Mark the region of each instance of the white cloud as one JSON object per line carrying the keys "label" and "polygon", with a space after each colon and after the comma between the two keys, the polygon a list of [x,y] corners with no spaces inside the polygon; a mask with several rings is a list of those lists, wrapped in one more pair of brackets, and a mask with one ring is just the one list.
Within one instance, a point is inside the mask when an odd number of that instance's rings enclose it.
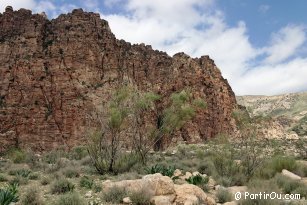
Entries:
{"label": "white cloud", "polygon": [[301,26],[296,26],[290,25],[292,26],[287,26],[283,28],[278,32],[274,34],[273,35],[272,41],[270,47],[266,48],[265,49],[265,53],[266,52],[268,56],[265,60],[266,63],[272,64],[281,62],[288,59],[290,57],[296,53],[299,48],[303,45],[306,40],[306,35],[303,27]]}
{"label": "white cloud", "polygon": [[[124,9],[124,12],[109,15],[101,13],[101,17],[109,21],[110,26],[116,37],[134,43],[144,43],[152,45],[154,49],[164,50],[171,55],[183,51],[194,57],[199,57],[203,55],[210,55],[222,72],[223,76],[228,79],[233,89],[237,95],[248,94],[276,94],[303,90],[307,90],[307,58],[298,57],[300,53],[307,53],[306,40],[306,28],[298,25],[289,25],[272,34],[271,41],[264,47],[255,47],[249,39],[248,26],[243,21],[239,22],[234,26],[230,26],[226,23],[224,14],[217,7],[214,0],[154,0],[104,0],[104,6]],[[98,0],[76,1],[77,5],[58,2],[45,0],[26,0],[20,1],[0,0],[0,9],[4,10],[6,5],[11,5],[16,9],[23,7],[39,12],[46,10],[54,19],[58,14],[69,12],[80,4],[88,10],[97,11]],[[259,11],[266,13],[271,7],[267,5],[260,5]]]}
{"label": "white cloud", "polygon": [[[143,42],[147,44],[153,45],[154,48],[166,51],[170,54],[183,51],[195,57],[209,54],[215,61],[222,71],[224,77],[228,78],[231,85],[236,94],[275,94],[300,90],[307,89],[307,81],[303,78],[307,76],[307,59],[295,57],[301,49],[306,41],[306,32],[303,27],[294,25],[287,26],[272,35],[272,39],[267,46],[260,48],[253,46],[249,39],[247,28],[244,22],[240,22],[235,26],[229,27],[225,21],[223,13],[216,8],[213,0],[207,1],[195,0],[169,1],[159,0],[155,1],[145,0],[128,0],[125,7],[130,15],[117,14],[109,15],[102,15],[102,17],[108,20],[111,28],[117,37],[135,43]],[[263,5],[261,9],[266,11],[271,7]],[[294,58],[290,62],[288,58]],[[254,62],[258,63],[255,67]],[[110,2],[109,6],[113,6]]]}
{"label": "white cloud", "polygon": [[239,81],[233,82],[233,86],[237,92],[241,95],[246,94],[256,94],[261,95],[266,94],[268,95],[285,93],[302,91],[303,90],[307,91],[307,83],[306,79],[307,73],[307,58],[298,58],[286,63],[277,64],[273,66],[267,65],[256,67],[242,76]]}
{"label": "white cloud", "polygon": [[19,1],[15,0],[0,0],[0,12],[4,12],[7,5],[8,6],[12,6],[14,10],[21,9],[19,8],[34,9],[36,5],[36,4],[35,0],[17,0]]}

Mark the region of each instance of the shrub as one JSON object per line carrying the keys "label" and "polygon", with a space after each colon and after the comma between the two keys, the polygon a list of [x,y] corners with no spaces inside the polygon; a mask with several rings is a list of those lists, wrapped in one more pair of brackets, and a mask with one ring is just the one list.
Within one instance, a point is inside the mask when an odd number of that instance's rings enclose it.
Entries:
{"label": "shrub", "polygon": [[218,200],[219,203],[224,203],[232,201],[232,197],[230,193],[225,189],[219,189],[217,192],[216,196]]}
{"label": "shrub", "polygon": [[61,149],[56,149],[58,150],[52,150],[51,152],[44,154],[42,160],[43,158],[43,161],[49,164],[56,164],[57,161],[61,158],[66,156],[65,151]]}
{"label": "shrub", "polygon": [[282,190],[285,194],[294,194],[294,193],[302,195],[300,196],[302,197],[307,197],[307,185],[304,184],[297,180],[294,180],[280,174],[279,174],[275,176],[275,179],[277,184]]}
{"label": "shrub", "polygon": [[114,164],[113,172],[117,174],[119,173],[123,173],[131,171],[132,168],[139,162],[139,158],[136,154],[132,153],[120,153],[120,154],[117,160]]}
{"label": "shrub", "polygon": [[[281,191],[276,183],[276,180],[272,179],[268,180],[259,179],[258,178],[251,180],[248,184],[248,192],[251,194],[255,193],[256,194],[261,193],[259,192],[266,193],[270,193],[274,192],[277,193],[281,193]],[[241,200],[239,201],[239,205],[256,205],[254,204],[261,205],[279,205],[281,204],[279,200],[258,199],[247,199],[245,200]]]}
{"label": "shrub", "polygon": [[159,164],[157,164],[149,168],[145,168],[147,169],[145,170],[147,174],[151,174],[160,173],[164,176],[172,177],[176,169],[174,166],[169,166],[169,167]]}
{"label": "shrub", "polygon": [[29,187],[23,196],[21,201],[23,205],[42,205],[45,203],[42,200],[42,199],[38,190],[36,187],[31,187],[30,189]]}
{"label": "shrub", "polygon": [[29,165],[31,169],[37,169],[42,167],[42,165],[40,161],[40,158],[32,152],[31,151],[27,151],[26,155],[26,159],[25,162]]}
{"label": "shrub", "polygon": [[7,180],[7,178],[3,175],[0,174],[0,182],[6,182]]}
{"label": "shrub", "polygon": [[306,166],[302,164],[298,164],[298,165],[297,169],[293,171],[294,173],[302,177],[307,177],[307,166]]}
{"label": "shrub", "polygon": [[59,197],[59,199],[53,204],[56,205],[86,205],[86,204],[85,200],[80,197],[80,195],[75,192],[70,192],[72,193],[67,193]]}
{"label": "shrub", "polygon": [[31,173],[28,178],[31,180],[38,180],[40,176],[38,173]]}
{"label": "shrub", "polygon": [[122,202],[123,198],[127,197],[127,192],[125,188],[116,186],[113,186],[108,190],[103,193],[103,198],[106,202],[117,203],[117,204]]}
{"label": "shrub", "polygon": [[10,169],[9,174],[15,176],[20,176],[26,178],[30,175],[31,171],[32,170],[24,169],[19,169],[17,170],[11,170]]}
{"label": "shrub", "polygon": [[18,195],[17,184],[13,184],[15,185],[12,185],[4,189],[0,188],[0,204],[3,205],[8,205],[12,203],[10,202],[17,202],[19,198]]}
{"label": "shrub", "polygon": [[26,161],[26,155],[25,151],[24,151],[20,149],[15,148],[10,150],[9,150],[7,155],[9,159],[10,159],[15,163],[22,163]]}
{"label": "shrub", "polygon": [[275,174],[280,172],[284,169],[291,171],[297,170],[298,166],[294,158],[285,156],[276,156],[270,159],[258,170],[257,175],[258,176],[265,179],[269,179],[275,176]]}
{"label": "shrub", "polygon": [[198,171],[203,174],[206,174],[212,176],[215,172],[216,174],[216,172],[213,162],[211,160],[207,160],[202,162],[201,163],[198,167]]}
{"label": "shrub", "polygon": [[15,177],[8,183],[12,185],[16,184],[20,185],[24,185],[28,183],[28,178],[24,178],[24,177],[18,175],[18,176]]}
{"label": "shrub", "polygon": [[96,184],[94,184],[93,189],[95,193],[101,192],[102,191],[102,187]]}
{"label": "shrub", "polygon": [[57,171],[67,166],[69,161],[67,160],[69,159],[64,158],[60,158],[56,160],[55,164],[53,164],[49,165],[48,170],[47,168],[47,172],[52,173]]}
{"label": "shrub", "polygon": [[86,157],[88,154],[86,147],[79,146],[74,148],[73,149],[69,154],[70,156],[69,158],[71,159],[80,160]]}
{"label": "shrub", "polygon": [[247,181],[247,177],[242,171],[242,166],[237,163],[233,160],[233,156],[231,154],[227,153],[220,153],[213,156],[212,157],[213,164],[216,171],[217,172],[213,173],[213,174],[216,179],[218,183],[222,184],[224,186],[239,186],[243,185]]}
{"label": "shrub", "polygon": [[52,194],[60,194],[73,191],[75,187],[74,186],[71,182],[66,179],[59,179],[57,180],[52,184],[51,189]]}
{"label": "shrub", "polygon": [[42,178],[40,183],[42,184],[40,185],[48,185],[50,182],[50,178],[46,177],[44,177]]}
{"label": "shrub", "polygon": [[80,180],[80,187],[83,187],[88,189],[92,189],[94,185],[94,181],[87,176],[83,176]]}
{"label": "shrub", "polygon": [[207,184],[209,180],[209,178],[208,177],[204,177],[198,174],[199,175],[193,176],[192,176],[185,180],[190,184],[196,185]]}
{"label": "shrub", "polygon": [[78,170],[70,168],[66,168],[68,169],[63,170],[64,177],[65,176],[68,178],[74,178],[75,177],[76,178],[80,176],[79,172],[78,171]]}
{"label": "shrub", "polygon": [[146,190],[145,186],[144,188],[140,189],[142,190],[136,191],[129,193],[130,200],[131,200],[133,205],[149,205],[151,204],[150,201],[151,197],[152,199],[153,193],[149,192],[147,188]]}

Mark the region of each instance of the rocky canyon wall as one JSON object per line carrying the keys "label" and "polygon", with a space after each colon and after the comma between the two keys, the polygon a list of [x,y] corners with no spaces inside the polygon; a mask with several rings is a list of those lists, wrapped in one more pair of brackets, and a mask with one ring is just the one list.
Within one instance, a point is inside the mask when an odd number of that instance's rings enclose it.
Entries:
{"label": "rocky canyon wall", "polygon": [[71,147],[82,142],[87,125],[89,109],[103,109],[111,94],[118,85],[128,83],[135,85],[141,91],[152,91],[161,95],[162,99],[159,106],[162,110],[167,104],[166,100],[171,93],[190,87],[194,97],[202,97],[207,102],[207,109],[198,112],[194,120],[188,123],[176,134],[177,140],[184,140],[192,143],[213,137],[219,133],[232,133],[234,126],[231,114],[236,105],[235,96],[227,81],[222,76],[220,71],[209,57],[192,58],[182,52],[171,57],[164,52],[154,50],[149,46],[143,44],[133,45],[127,42],[115,38],[110,29],[107,21],[100,19],[99,14],[83,12],[80,8],[68,14],[63,14],[52,20],[48,20],[44,15],[34,14],[28,10],[22,9],[15,11],[9,8],[0,15],[0,152],[11,146],[29,147],[38,151],[48,150],[60,146]]}

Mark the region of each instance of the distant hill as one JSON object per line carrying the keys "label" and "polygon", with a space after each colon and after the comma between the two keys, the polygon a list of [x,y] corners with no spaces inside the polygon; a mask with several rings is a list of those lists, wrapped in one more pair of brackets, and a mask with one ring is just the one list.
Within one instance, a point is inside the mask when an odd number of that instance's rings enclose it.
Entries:
{"label": "distant hill", "polygon": [[272,96],[254,96],[250,95],[246,96],[238,96],[236,97],[238,104],[245,106],[249,112],[251,116],[255,116],[260,115],[272,117],[272,118],[277,120],[283,127],[289,130],[294,131],[300,136],[307,136],[307,92],[301,92],[299,93],[295,93],[287,94]]}
{"label": "distant hill", "polygon": [[253,116],[258,115],[264,115],[274,117],[283,116],[288,117],[294,120],[298,120],[304,117],[307,113],[307,92],[303,92],[299,93],[294,93],[281,95],[271,96],[254,96],[250,95],[246,96],[236,96],[238,104],[245,106],[248,110]]}

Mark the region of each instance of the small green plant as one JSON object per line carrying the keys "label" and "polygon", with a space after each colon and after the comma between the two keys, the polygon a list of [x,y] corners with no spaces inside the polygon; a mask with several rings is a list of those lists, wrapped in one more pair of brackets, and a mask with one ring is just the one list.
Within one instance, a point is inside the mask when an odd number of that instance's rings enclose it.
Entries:
{"label": "small green plant", "polygon": [[22,163],[26,161],[26,155],[25,151],[24,151],[20,149],[15,148],[10,150],[9,150],[7,154],[7,155],[9,158],[10,159],[15,163]]}
{"label": "small green plant", "polygon": [[85,200],[81,198],[79,194],[75,192],[69,192],[71,193],[67,193],[59,197],[59,199],[53,204],[56,205],[86,205],[86,204]]}
{"label": "small green plant", "polygon": [[121,203],[124,197],[127,197],[127,192],[125,188],[116,186],[114,186],[107,190],[103,193],[103,199],[107,202],[115,203],[116,204]]}
{"label": "small green plant", "polygon": [[73,149],[69,154],[69,155],[71,159],[80,160],[87,156],[88,154],[86,147],[79,146],[74,148]]}
{"label": "small green plant", "polygon": [[66,179],[59,178],[61,179],[58,179],[52,184],[51,189],[51,193],[54,194],[62,194],[64,193],[73,191],[75,187],[71,182]]}
{"label": "small green plant", "polygon": [[79,171],[75,169],[69,168],[65,168],[67,169],[63,170],[64,177],[65,176],[68,178],[76,178],[80,176]]}
{"label": "small green plant", "polygon": [[30,187],[30,189],[29,187],[23,196],[21,200],[22,204],[25,205],[42,205],[45,203],[43,202],[37,187]]}
{"label": "small green plant", "polygon": [[19,198],[18,195],[18,191],[17,187],[18,185],[16,184],[12,184],[14,185],[11,185],[4,189],[0,188],[0,204],[3,205],[8,205],[12,203],[13,202],[17,202]]}
{"label": "small green plant", "polygon": [[66,154],[64,150],[59,148],[60,149],[53,150],[50,152],[43,155],[43,162],[45,162],[49,164],[56,164],[57,161],[61,158],[66,157]]}
{"label": "small green plant", "polygon": [[27,177],[31,180],[38,180],[40,177],[41,176],[37,173],[32,173]]}
{"label": "small green plant", "polygon": [[25,178],[21,176],[17,176],[15,177],[11,180],[10,180],[9,184],[14,185],[12,184],[25,185],[28,183],[28,178]]}
{"label": "small green plant", "polygon": [[209,178],[208,177],[204,177],[198,174],[199,175],[192,176],[185,180],[190,184],[197,185],[207,184],[209,180]]}
{"label": "small green plant", "polygon": [[217,192],[216,197],[218,198],[218,202],[220,203],[224,203],[232,201],[232,197],[230,193],[225,189],[219,189]]}
{"label": "small green plant", "polygon": [[211,176],[216,172],[215,167],[212,161],[211,160],[207,160],[202,162],[201,163],[198,167],[198,171],[203,174],[206,174]]}
{"label": "small green plant", "polygon": [[31,170],[25,169],[19,169],[17,170],[10,170],[9,173],[10,175],[24,177],[24,178],[28,178],[29,174],[30,176]]}
{"label": "small green plant", "polygon": [[157,164],[149,168],[146,168],[145,170],[147,174],[151,174],[160,173],[164,176],[172,177],[176,169],[174,166],[169,166],[169,167],[159,164]]}
{"label": "small green plant", "polygon": [[83,176],[80,180],[80,187],[83,187],[88,189],[92,189],[94,185],[94,181],[87,176]]}

